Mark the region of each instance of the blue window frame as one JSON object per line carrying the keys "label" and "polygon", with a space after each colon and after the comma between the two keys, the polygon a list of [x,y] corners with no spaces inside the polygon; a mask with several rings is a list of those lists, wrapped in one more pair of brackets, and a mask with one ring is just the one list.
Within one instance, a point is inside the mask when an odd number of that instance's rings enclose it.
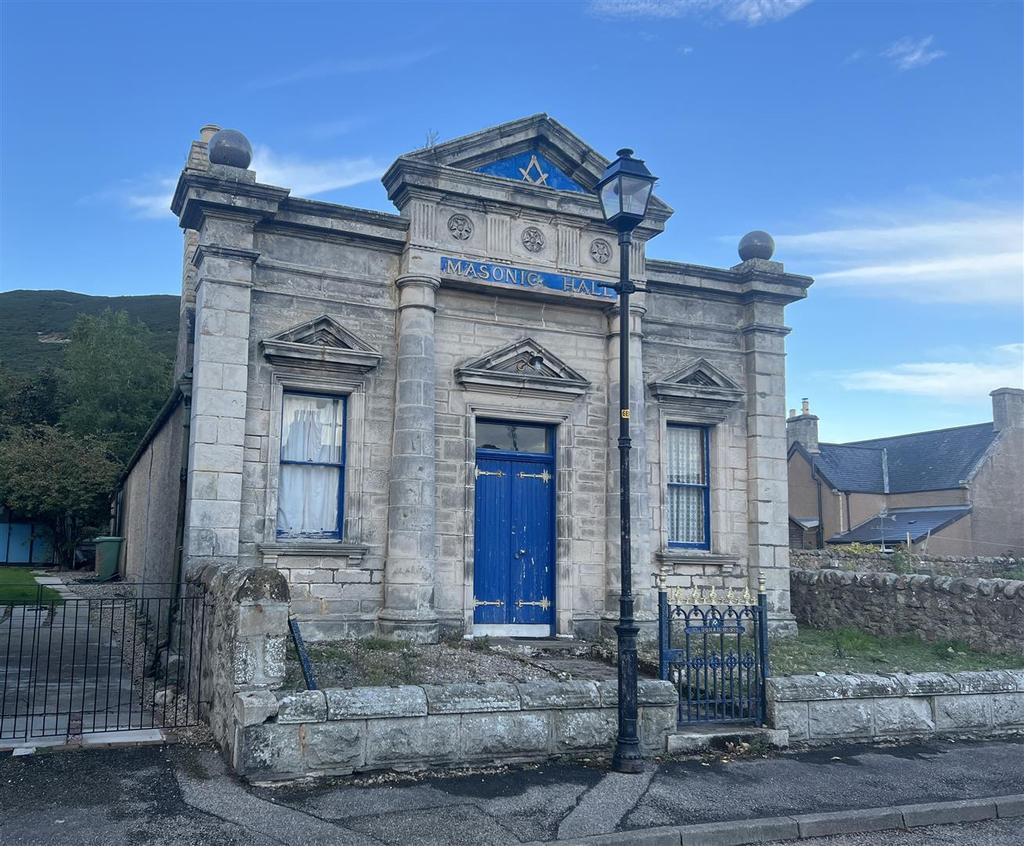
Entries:
{"label": "blue window frame", "polygon": [[710,549],[710,482],[709,459],[709,430],[705,427],[676,424],[669,424],[667,428],[667,442],[666,457],[668,546],[677,548]]}
{"label": "blue window frame", "polygon": [[282,537],[307,537],[340,538],[342,534],[346,445],[346,399],[306,393],[284,392],[283,399],[277,521],[277,536]]}

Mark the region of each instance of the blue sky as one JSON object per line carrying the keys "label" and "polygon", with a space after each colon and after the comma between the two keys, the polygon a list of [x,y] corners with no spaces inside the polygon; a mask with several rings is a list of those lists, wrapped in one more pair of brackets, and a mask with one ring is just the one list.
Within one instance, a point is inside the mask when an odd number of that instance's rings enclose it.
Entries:
{"label": "blue sky", "polygon": [[1024,156],[1024,4],[1017,2],[831,2],[824,0],[651,0],[483,3],[24,3],[5,0],[2,14],[2,192],[0,196],[0,289],[59,288],[98,294],[179,293],[181,235],[166,204],[191,140],[207,121],[243,130],[255,145],[257,177],[303,196],[392,211],[378,177],[398,154],[422,146],[431,132],[442,140],[535,112],[549,112],[607,156],[629,144],[661,178],[658,193],[677,210],[665,233],[649,246],[650,256],[732,266],[738,237],[754,227],[771,231],[788,270],[817,276],[808,300],[789,308],[788,405],[808,395],[826,440],[845,440],[990,420],[989,390],[1024,382],[1022,167]]}

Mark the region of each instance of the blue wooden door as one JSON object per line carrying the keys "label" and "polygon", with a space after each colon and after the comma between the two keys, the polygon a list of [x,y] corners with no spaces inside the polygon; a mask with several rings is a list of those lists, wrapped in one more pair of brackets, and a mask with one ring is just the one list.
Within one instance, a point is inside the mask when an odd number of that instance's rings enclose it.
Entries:
{"label": "blue wooden door", "polygon": [[495,430],[480,429],[489,437],[478,435],[475,474],[474,622],[479,625],[548,626],[550,631],[554,621],[554,486],[553,433],[543,427],[494,423]]}

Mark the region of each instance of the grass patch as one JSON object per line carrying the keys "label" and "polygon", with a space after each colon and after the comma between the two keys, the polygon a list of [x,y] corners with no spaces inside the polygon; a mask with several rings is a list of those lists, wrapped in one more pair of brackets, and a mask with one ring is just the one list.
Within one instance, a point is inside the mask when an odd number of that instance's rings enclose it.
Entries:
{"label": "grass patch", "polygon": [[1024,655],[994,654],[979,652],[962,643],[954,641],[928,642],[912,635],[889,637],[876,636],[854,629],[818,630],[801,627],[796,637],[772,638],[770,653],[772,673],[778,675],[855,672],[873,673],[986,670],[1024,668]]}
{"label": "grass patch", "polygon": [[49,588],[43,587],[40,592],[39,587],[32,574],[32,567],[2,566],[0,570],[0,605],[7,605],[35,603],[37,599],[47,604],[59,604],[63,602],[60,594]]}

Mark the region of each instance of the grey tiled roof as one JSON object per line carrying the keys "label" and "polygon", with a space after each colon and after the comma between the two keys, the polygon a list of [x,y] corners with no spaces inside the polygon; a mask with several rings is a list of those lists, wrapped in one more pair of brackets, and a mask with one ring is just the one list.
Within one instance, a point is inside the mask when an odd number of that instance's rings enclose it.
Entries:
{"label": "grey tiled roof", "polygon": [[927,536],[929,531],[933,533],[968,514],[972,508],[968,505],[955,505],[917,508],[891,509],[884,518],[877,514],[849,531],[835,535],[828,540],[829,543],[882,543],[898,543],[905,540],[909,531],[912,542],[918,542]]}
{"label": "grey tiled roof", "polygon": [[815,457],[815,464],[830,483],[839,490],[854,492],[883,492],[882,451],[874,449],[840,444],[822,444],[820,446],[821,454]]}
{"label": "grey tiled roof", "polygon": [[839,490],[854,492],[902,493],[957,488],[968,476],[997,435],[991,422],[979,424],[843,444],[820,443],[821,454],[815,458],[816,466],[830,483]]}

